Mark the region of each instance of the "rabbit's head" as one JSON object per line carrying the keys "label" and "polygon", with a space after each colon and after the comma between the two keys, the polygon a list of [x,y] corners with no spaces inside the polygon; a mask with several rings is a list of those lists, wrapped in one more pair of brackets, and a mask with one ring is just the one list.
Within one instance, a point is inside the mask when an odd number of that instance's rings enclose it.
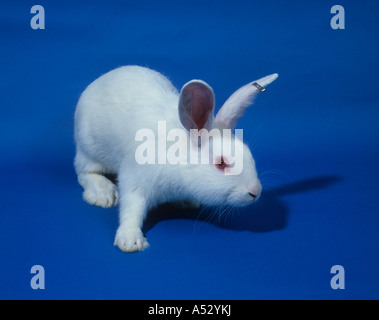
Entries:
{"label": "rabbit's head", "polygon": [[193,80],[185,84],[180,92],[179,103],[179,118],[188,135],[191,159],[191,165],[187,166],[183,175],[187,187],[194,198],[203,203],[211,205],[224,204],[236,206],[242,206],[251,204],[259,198],[262,188],[256,169],[254,159],[247,145],[243,143],[242,129],[235,129],[237,121],[243,114],[246,108],[251,104],[253,99],[259,91],[265,91],[264,87],[276,79],[278,75],[274,74],[250,83],[237,90],[225,103],[214,118],[214,110],[215,100],[212,88],[202,80]]}

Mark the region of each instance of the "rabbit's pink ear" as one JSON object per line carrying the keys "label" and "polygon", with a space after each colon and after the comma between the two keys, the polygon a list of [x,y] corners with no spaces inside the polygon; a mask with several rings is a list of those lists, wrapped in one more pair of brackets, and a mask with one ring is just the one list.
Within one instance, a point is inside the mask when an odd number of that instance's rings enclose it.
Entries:
{"label": "rabbit's pink ear", "polygon": [[200,80],[192,80],[184,85],[181,91],[179,101],[179,117],[182,124],[188,131],[191,129],[196,129],[200,130],[204,128],[208,130],[211,128],[213,121],[215,100],[212,88],[206,83]]}
{"label": "rabbit's pink ear", "polygon": [[236,124],[238,120],[242,116],[244,112],[252,103],[257,93],[265,91],[265,87],[272,82],[279,76],[276,73],[252,82],[242,87],[232,94],[227,101],[226,101],[217,114],[215,120],[217,123],[219,125],[226,128],[234,129]]}

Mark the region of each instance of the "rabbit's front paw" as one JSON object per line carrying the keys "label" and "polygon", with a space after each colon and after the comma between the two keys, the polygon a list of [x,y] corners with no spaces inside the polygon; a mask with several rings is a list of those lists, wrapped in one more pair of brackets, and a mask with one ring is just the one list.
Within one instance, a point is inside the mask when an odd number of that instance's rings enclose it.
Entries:
{"label": "rabbit's front paw", "polygon": [[119,228],[116,234],[114,245],[119,247],[120,250],[124,252],[130,252],[128,253],[134,252],[141,251],[147,248],[149,245],[146,238],[143,235],[141,230],[140,229],[130,230],[123,230]]}
{"label": "rabbit's front paw", "polygon": [[118,204],[118,197],[119,199],[117,188],[112,182],[105,177],[97,174],[93,174],[89,177],[91,177],[90,182],[83,193],[83,199],[87,202],[92,205],[96,205],[105,208],[109,208]]}

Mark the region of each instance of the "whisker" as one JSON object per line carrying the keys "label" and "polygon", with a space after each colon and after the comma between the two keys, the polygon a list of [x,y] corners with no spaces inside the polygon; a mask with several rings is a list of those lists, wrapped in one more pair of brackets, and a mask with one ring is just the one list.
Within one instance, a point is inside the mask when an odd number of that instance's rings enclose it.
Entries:
{"label": "whisker", "polygon": [[274,169],[268,169],[270,170],[266,170],[259,174],[260,180],[262,185],[264,189],[276,187],[280,186],[282,184],[290,181],[290,177],[283,171]]}

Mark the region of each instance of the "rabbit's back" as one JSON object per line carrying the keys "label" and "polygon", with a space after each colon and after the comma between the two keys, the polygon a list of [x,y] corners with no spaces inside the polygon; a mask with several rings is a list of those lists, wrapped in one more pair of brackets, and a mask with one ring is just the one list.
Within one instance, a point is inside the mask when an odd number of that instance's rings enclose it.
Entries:
{"label": "rabbit's back", "polygon": [[176,127],[180,125],[177,111],[178,99],[178,92],[168,79],[161,74],[150,69],[136,66],[126,66],[108,72],[91,83],[82,94],[78,103],[75,115],[75,135],[77,147],[96,160],[100,161],[116,172],[125,157],[134,156],[131,152],[135,149],[135,135],[138,130],[146,128],[156,132],[158,121],[162,120],[166,121],[168,127]]}

